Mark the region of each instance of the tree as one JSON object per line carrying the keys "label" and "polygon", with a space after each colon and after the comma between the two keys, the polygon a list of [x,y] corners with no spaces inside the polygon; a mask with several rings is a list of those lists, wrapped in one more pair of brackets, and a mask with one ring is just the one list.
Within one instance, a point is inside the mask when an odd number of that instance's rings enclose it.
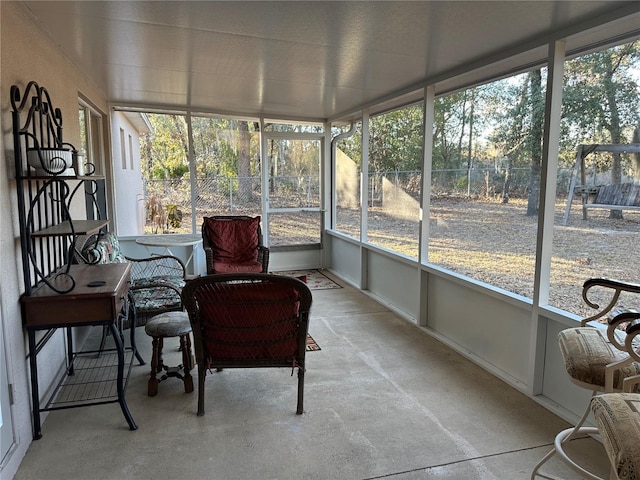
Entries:
{"label": "tree", "polygon": [[237,121],[238,138],[237,163],[238,187],[239,201],[245,203],[251,200],[252,196],[251,167],[251,157],[250,153],[251,149],[251,135],[249,131],[249,123],[246,121]]}
{"label": "tree", "polygon": [[186,122],[184,115],[166,114],[148,114],[148,118],[152,126],[152,132],[143,136],[142,141],[143,146],[141,163],[143,176],[148,179],[157,178],[178,178],[188,172],[188,144]]}
{"label": "tree", "polygon": [[[574,143],[609,143],[616,144],[627,143],[629,136],[624,133],[633,129],[639,124],[638,104],[640,99],[640,91],[631,71],[640,61],[640,41],[634,42],[589,54],[567,63],[565,83],[565,115],[568,122],[575,125],[584,138]],[[618,153],[612,155],[611,174],[611,183],[616,184],[621,183],[622,178],[621,157]],[[622,210],[610,210],[610,218],[622,218]]]}
{"label": "tree", "polygon": [[529,73],[529,80],[531,104],[531,128],[528,137],[529,143],[528,147],[531,157],[529,186],[528,191],[527,216],[533,216],[537,214],[539,208],[540,182],[542,158],[542,144],[544,117],[544,108],[545,104],[542,87],[542,73],[540,68]]}
{"label": "tree", "polygon": [[[530,93],[531,81],[529,75],[524,75],[514,79],[509,83],[505,85],[505,90],[513,99],[508,105],[514,105],[510,108],[506,108],[497,115],[496,127],[490,137],[506,160],[507,168],[503,190],[503,203],[507,203],[509,198],[511,168],[516,164],[527,163],[531,156],[527,152],[527,147],[531,147],[530,135],[531,117],[531,102]],[[503,93],[500,98],[505,99]]]}

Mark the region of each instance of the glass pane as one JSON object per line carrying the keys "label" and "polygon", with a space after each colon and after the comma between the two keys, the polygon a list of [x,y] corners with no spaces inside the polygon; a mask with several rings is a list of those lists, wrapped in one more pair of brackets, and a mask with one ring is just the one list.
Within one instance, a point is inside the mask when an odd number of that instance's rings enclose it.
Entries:
{"label": "glass pane", "polygon": [[[301,243],[319,243],[320,239],[321,218],[319,211],[304,213],[304,209],[320,210],[320,167],[321,141],[313,139],[269,139],[267,143],[270,173],[269,178],[269,192],[270,224],[276,229],[269,232],[271,245],[291,245]],[[301,224],[295,226],[296,221]]]}
{"label": "glass pane", "polygon": [[196,178],[195,186],[196,190],[196,229],[201,225],[204,216],[221,215],[247,215],[254,216],[261,215],[261,184],[259,123],[254,121],[207,117],[192,117],[193,142],[194,142]]}
{"label": "glass pane", "polygon": [[83,105],[79,105],[79,109],[78,112],[79,116],[80,138],[80,145],[76,146],[79,152],[86,158],[87,152],[87,120],[86,122],[87,113],[86,109]]}
{"label": "glass pane", "polygon": [[535,262],[542,133],[542,117],[544,102],[542,72],[536,71],[438,98],[435,107],[434,142],[428,261],[475,279],[532,298]]}
{"label": "glass pane", "polygon": [[321,213],[312,211],[299,211],[297,212],[273,212],[269,214],[269,230],[270,246],[290,246],[316,244],[320,244],[320,231]]}
{"label": "glass pane", "polygon": [[147,114],[151,127],[151,132],[141,136],[141,169],[144,185],[144,195],[146,216],[144,232],[148,234],[175,233],[192,233],[191,220],[191,192],[189,176],[187,123],[185,116],[176,114]]}
{"label": "glass pane", "polygon": [[[336,211],[335,230],[359,239],[360,235],[361,218],[361,155],[362,125],[359,121],[355,128],[355,132],[352,136],[342,139],[336,146],[336,171],[335,194]],[[339,133],[335,132],[334,136]]]}
{"label": "glass pane", "polygon": [[[565,64],[561,148],[559,157],[558,184],[551,270],[549,304],[582,316],[588,316],[594,312],[581,298],[583,281],[593,277],[606,277],[637,283],[640,258],[636,245],[640,227],[640,182],[640,153],[624,148],[616,149],[616,145],[636,143],[640,140],[639,94],[636,86],[640,78],[640,41],[574,58]],[[611,296],[594,291],[590,299],[603,305]],[[622,303],[629,307],[637,307],[638,302],[628,294],[622,294]],[[602,206],[626,204],[623,210]],[[583,201],[592,206],[583,211]]]}
{"label": "glass pane", "polygon": [[370,125],[368,186],[369,190],[368,221],[367,241],[374,244],[414,258],[418,256],[420,202],[423,132],[423,111],[422,104],[410,106],[371,118]]}
{"label": "glass pane", "polygon": [[268,144],[268,152],[270,160],[269,201],[271,209],[286,208],[320,208],[320,140],[269,139]]}

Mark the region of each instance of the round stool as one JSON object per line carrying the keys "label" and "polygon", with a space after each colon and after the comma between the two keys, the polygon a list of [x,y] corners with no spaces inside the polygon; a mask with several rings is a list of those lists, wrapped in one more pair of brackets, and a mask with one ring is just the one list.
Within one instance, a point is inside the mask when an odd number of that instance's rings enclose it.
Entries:
{"label": "round stool", "polygon": [[[192,376],[189,371],[193,368],[195,362],[191,352],[191,343],[190,336],[191,328],[188,313],[175,311],[160,314],[153,317],[145,326],[145,333],[152,337],[152,354],[150,378],[148,384],[148,396],[155,396],[158,391],[158,384],[169,377],[176,377],[183,380],[186,394],[194,391]],[[164,338],[179,337],[183,363],[175,367],[167,367],[163,362],[162,353]],[[155,375],[165,372],[159,380]]]}

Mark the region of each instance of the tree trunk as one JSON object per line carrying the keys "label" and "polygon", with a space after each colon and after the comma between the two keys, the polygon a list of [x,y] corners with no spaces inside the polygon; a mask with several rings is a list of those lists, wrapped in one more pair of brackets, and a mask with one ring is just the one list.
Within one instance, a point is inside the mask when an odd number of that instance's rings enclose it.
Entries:
{"label": "tree trunk", "polygon": [[[640,152],[638,152],[633,154],[633,161],[634,169],[633,167],[634,183],[640,183]],[[640,143],[640,124],[638,124],[634,130],[633,136],[632,143]]]}
{"label": "tree trunk", "polygon": [[252,196],[252,189],[250,148],[251,138],[247,121],[237,121],[238,135],[238,202],[244,204],[250,203]]}
{"label": "tree trunk", "polygon": [[507,166],[505,172],[505,178],[503,186],[502,201],[503,205],[504,204],[508,203],[509,199],[509,195],[511,184],[511,177],[513,162],[512,156],[507,156]]}
{"label": "tree trunk", "polygon": [[[610,55],[604,55],[605,73],[603,82],[606,99],[610,114],[610,121],[608,128],[610,132],[612,144],[620,144],[622,136],[620,124],[620,120],[617,102],[615,94],[617,88],[613,80],[615,69]],[[620,184],[622,180],[621,157],[620,153],[612,153],[613,159],[611,173],[611,178],[612,184]],[[623,219],[622,210],[610,210],[609,219]]]}
{"label": "tree trunk", "polygon": [[542,143],[544,116],[544,103],[542,95],[542,82],[541,69],[530,72],[530,80],[532,111],[530,139],[530,149],[531,157],[529,187],[528,189],[527,216],[533,216],[537,215],[539,208],[540,182],[542,155]]}
{"label": "tree trunk", "polygon": [[470,108],[469,123],[469,137],[468,146],[467,169],[467,196],[470,197],[471,195],[471,181],[472,155],[473,140],[474,114],[475,99],[472,95],[472,100]]}

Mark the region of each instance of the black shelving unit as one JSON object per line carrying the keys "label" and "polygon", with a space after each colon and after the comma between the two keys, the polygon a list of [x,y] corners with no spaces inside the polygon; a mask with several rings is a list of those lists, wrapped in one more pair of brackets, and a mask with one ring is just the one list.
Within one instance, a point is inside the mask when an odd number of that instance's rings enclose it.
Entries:
{"label": "black shelving unit", "polygon": [[[103,265],[73,264],[78,236],[105,231],[109,222],[103,217],[98,194],[104,190],[104,177],[95,174],[94,165],[77,165],[81,158],[73,145],[62,140],[62,112],[53,106],[48,90],[31,81],[22,95],[18,86],[14,85],[11,90],[16,186],[18,200],[24,289],[21,299],[24,325],[28,335],[32,398],[34,440],[42,437],[40,412],[108,403],[119,403],[131,431],[137,428],[126,404],[124,393],[134,357],[143,363],[135,348],[135,314],[132,319],[130,347],[125,348],[120,325],[130,312],[129,303],[130,264]],[[66,328],[67,348],[66,371],[52,395],[44,401],[40,400],[37,355],[58,328]],[[72,329],[80,326],[98,326],[109,329],[115,348],[97,351],[79,352],[74,351]],[[70,214],[85,205],[85,218],[76,219]],[[77,177],[76,171],[90,172]],[[101,280],[101,286],[95,287],[95,280]]]}

